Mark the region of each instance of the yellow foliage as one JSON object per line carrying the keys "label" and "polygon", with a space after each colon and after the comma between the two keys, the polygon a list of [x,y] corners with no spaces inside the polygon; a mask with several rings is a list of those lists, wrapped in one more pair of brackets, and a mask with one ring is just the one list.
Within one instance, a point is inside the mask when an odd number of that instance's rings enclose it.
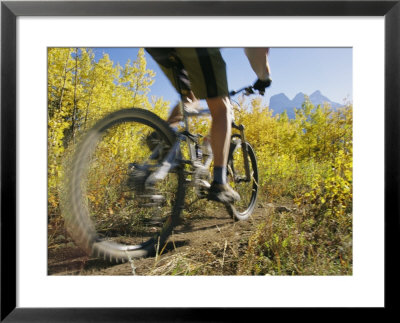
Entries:
{"label": "yellow foliage", "polygon": [[[342,216],[351,208],[352,190],[352,105],[334,111],[328,106],[314,107],[308,100],[297,110],[295,119],[289,119],[286,113],[276,115],[259,99],[248,100],[242,97],[234,108],[236,123],[244,125],[246,138],[256,152],[259,170],[259,183],[262,195],[271,200],[284,196],[297,197],[297,202],[302,205],[307,204]],[[113,63],[107,54],[96,61],[92,50],[83,48],[49,48],[48,53],[48,180],[49,206],[56,212],[58,205],[58,191],[64,174],[62,165],[72,153],[78,138],[98,120],[111,112],[124,108],[137,107],[151,110],[165,120],[169,109],[169,103],[160,98],[148,97],[149,89],[153,82],[155,73],[147,68],[144,51],[140,49],[135,60],[129,61],[122,67]],[[108,136],[104,146],[98,147],[100,177],[96,177],[93,183],[93,193],[89,199],[105,197],[96,194],[96,186],[106,185],[112,174],[115,186],[121,177],[117,174],[123,170],[125,165],[141,154],[141,144],[130,136],[132,129],[120,125],[117,132]],[[210,117],[190,119],[190,131],[206,136],[210,129]]]}
{"label": "yellow foliage", "polygon": [[[313,186],[313,178],[318,174],[326,178],[333,163],[338,162],[340,158],[347,163],[351,163],[352,123],[352,106],[350,105],[336,111],[332,110],[329,106],[319,106],[315,107],[307,100],[301,109],[296,110],[296,119],[289,119],[286,113],[274,116],[272,111],[265,107],[261,106],[261,101],[255,100],[249,102],[241,99],[235,109],[235,113],[237,122],[244,124],[246,129],[246,138],[255,149],[258,161],[261,185],[271,199],[286,195],[296,196]],[[352,176],[352,165],[346,164],[346,169],[342,172],[348,177]]]}
{"label": "yellow foliage", "polygon": [[[149,88],[153,82],[154,72],[146,68],[146,62],[143,49],[140,49],[135,60],[128,61],[124,67],[114,64],[106,53],[97,62],[91,49],[83,48],[48,48],[48,197],[50,214],[57,214],[59,199],[58,193],[64,175],[62,165],[73,151],[78,138],[98,120],[111,112],[124,108],[138,107],[150,110],[164,118],[168,115],[169,103],[160,99],[150,101],[148,97]],[[133,153],[127,143],[115,140],[110,147],[111,151],[115,156],[122,147],[129,155]],[[128,130],[124,129],[126,138],[126,134]],[[108,174],[104,173],[104,178]]]}

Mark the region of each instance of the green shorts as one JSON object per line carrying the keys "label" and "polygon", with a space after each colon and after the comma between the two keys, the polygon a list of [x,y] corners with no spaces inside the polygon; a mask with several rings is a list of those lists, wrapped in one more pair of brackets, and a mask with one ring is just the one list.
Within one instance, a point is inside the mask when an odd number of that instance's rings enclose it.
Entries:
{"label": "green shorts", "polygon": [[[187,96],[189,91],[193,91],[194,95],[199,99],[213,98],[218,97],[228,96],[228,91],[226,71],[226,65],[218,48],[146,48],[146,50],[160,66],[177,91],[182,95]],[[176,66],[177,78],[174,77],[173,67]]]}

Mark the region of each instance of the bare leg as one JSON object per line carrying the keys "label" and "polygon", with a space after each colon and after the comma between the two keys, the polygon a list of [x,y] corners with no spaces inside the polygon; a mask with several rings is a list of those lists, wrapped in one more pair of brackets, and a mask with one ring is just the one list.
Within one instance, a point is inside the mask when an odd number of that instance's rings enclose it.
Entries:
{"label": "bare leg", "polygon": [[207,99],[207,103],[211,113],[212,118],[211,135],[211,144],[213,152],[214,158],[214,167],[225,167],[227,163],[228,156],[230,143],[231,129],[231,115],[230,111],[231,107],[229,97],[219,97],[217,98]]}
{"label": "bare leg", "polygon": [[212,117],[211,138],[211,142],[214,158],[214,180],[209,190],[208,199],[218,201],[218,202],[229,203],[240,200],[240,195],[231,188],[226,182],[226,168],[230,145],[231,129],[231,106],[229,97],[219,97],[217,98],[207,99],[207,103],[209,107]]}
{"label": "bare leg", "polygon": [[[226,182],[226,168],[230,145],[231,129],[231,106],[229,97],[218,97],[216,98],[206,99],[212,117],[211,134],[211,143],[214,159],[214,180],[209,190],[208,199],[220,202],[229,203],[240,200],[240,195],[231,188]],[[182,118],[179,108],[175,107],[167,121],[172,126],[177,125]]]}

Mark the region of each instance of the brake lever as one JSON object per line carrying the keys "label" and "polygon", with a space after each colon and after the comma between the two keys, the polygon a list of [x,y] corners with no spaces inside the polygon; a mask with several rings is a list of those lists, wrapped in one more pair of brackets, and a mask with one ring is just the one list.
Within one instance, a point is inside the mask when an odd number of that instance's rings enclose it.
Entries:
{"label": "brake lever", "polygon": [[251,95],[255,93],[253,87],[249,87],[245,89],[245,95],[247,96]]}

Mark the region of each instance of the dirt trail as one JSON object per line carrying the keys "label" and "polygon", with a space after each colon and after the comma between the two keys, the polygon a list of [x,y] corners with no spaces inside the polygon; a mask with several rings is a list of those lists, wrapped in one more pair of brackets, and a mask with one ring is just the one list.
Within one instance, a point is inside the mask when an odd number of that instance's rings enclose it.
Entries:
{"label": "dirt trail", "polygon": [[235,222],[224,209],[218,209],[206,216],[187,218],[183,218],[181,224],[177,226],[169,239],[166,247],[161,256],[134,260],[133,262],[134,270],[129,262],[121,264],[112,264],[104,260],[88,257],[67,238],[59,244],[49,249],[48,254],[48,275],[134,275],[158,275],[175,274],[180,275],[188,273],[202,275],[230,275],[235,274],[238,262],[240,258],[246,250],[249,237],[254,233],[258,224],[274,210],[270,205],[259,204],[250,219],[246,221]]}

